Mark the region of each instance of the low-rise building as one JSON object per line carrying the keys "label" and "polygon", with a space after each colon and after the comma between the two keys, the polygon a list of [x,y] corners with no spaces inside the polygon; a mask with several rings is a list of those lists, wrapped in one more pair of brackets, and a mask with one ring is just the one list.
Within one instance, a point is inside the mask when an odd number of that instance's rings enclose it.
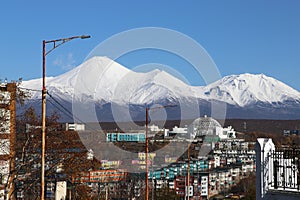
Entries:
{"label": "low-rise building", "polygon": [[107,133],[106,136],[106,141],[109,142],[145,142],[145,133]]}
{"label": "low-rise building", "polygon": [[65,123],[63,127],[66,131],[70,130],[71,131],[84,131],[85,129],[85,124],[71,123]]}
{"label": "low-rise building", "polygon": [[170,132],[169,130],[167,134],[165,134],[169,137],[173,137],[175,136],[179,138],[186,138],[188,133],[188,131],[187,127],[183,127],[183,128],[175,126]]}

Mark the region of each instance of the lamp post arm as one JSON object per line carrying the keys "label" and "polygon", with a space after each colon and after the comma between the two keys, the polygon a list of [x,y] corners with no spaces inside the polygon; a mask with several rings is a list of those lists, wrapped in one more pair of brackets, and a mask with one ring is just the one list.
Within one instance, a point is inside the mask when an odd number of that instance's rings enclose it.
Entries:
{"label": "lamp post arm", "polygon": [[[74,36],[72,37],[53,40],[48,40],[50,41],[43,40],[43,44],[42,63],[42,133],[41,162],[41,186],[40,199],[43,200],[45,199],[45,164],[46,140],[46,96],[47,92],[46,85],[46,56],[50,53],[55,49],[65,43],[74,39],[79,38],[83,39],[90,38],[90,36],[83,35],[81,36]],[[53,43],[53,47],[49,50],[47,52],[46,48],[46,45],[50,43]]]}
{"label": "lamp post arm", "polygon": [[65,43],[70,41],[74,39],[80,38],[81,39],[86,39],[91,37],[88,35],[83,35],[81,36],[75,36],[67,38],[56,39],[54,40],[45,41],[45,44],[52,43],[53,43],[53,47],[49,50],[46,53],[45,51],[45,56],[52,52],[55,49]]}

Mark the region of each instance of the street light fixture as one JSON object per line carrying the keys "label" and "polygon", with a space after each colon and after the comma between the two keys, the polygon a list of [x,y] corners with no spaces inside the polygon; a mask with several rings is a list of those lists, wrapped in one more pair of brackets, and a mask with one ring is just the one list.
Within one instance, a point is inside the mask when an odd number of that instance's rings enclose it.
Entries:
{"label": "street light fixture", "polygon": [[159,109],[164,108],[171,107],[175,107],[178,105],[168,105],[164,106],[160,106],[148,108],[150,107],[146,106],[146,121],[145,125],[146,130],[145,135],[145,144],[146,142],[145,148],[145,152],[146,168],[145,183],[146,187],[146,191],[145,200],[148,200],[149,198],[149,191],[148,174],[149,170],[148,163],[148,154],[149,150],[148,131],[149,112],[151,110]]}
{"label": "street light fixture", "polygon": [[[44,200],[45,196],[45,191],[44,193],[45,185],[45,156],[46,136],[46,92],[47,94],[46,85],[46,56],[59,46],[71,40],[80,38],[81,39],[86,39],[91,37],[88,35],[82,35],[80,36],[76,36],[52,40],[43,40],[43,44],[42,65],[42,142],[41,163],[41,189],[40,200]],[[46,51],[46,44],[50,44],[48,43],[53,43],[53,47],[50,50]]]}

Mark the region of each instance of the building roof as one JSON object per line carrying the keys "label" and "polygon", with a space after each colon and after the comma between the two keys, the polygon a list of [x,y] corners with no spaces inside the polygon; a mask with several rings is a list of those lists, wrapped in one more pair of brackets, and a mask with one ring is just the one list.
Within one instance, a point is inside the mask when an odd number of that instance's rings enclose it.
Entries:
{"label": "building roof", "polygon": [[222,127],[220,123],[216,120],[211,117],[203,116],[205,117],[201,117],[194,120],[193,124],[197,125],[199,128],[204,129],[212,129],[218,127]]}
{"label": "building roof", "polygon": [[198,135],[212,135],[215,131],[216,128],[222,128],[221,124],[216,120],[211,117],[203,116],[205,117],[202,117],[195,119],[191,125],[190,124],[189,130],[192,134],[197,136]]}

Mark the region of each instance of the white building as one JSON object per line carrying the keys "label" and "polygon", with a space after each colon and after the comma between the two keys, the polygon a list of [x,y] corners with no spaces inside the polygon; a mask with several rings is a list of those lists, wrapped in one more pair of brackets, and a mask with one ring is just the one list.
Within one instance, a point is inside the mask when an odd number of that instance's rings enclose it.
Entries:
{"label": "white building", "polygon": [[213,152],[215,163],[215,167],[218,167],[222,165],[228,165],[238,163],[242,163],[247,169],[247,173],[253,172],[255,168],[255,150],[252,148],[250,148],[250,142],[245,142],[245,140],[243,139],[229,139],[225,140],[222,140],[216,143]]}
{"label": "white building", "polygon": [[65,126],[65,130],[68,131],[68,130],[75,131],[84,131],[85,129],[85,124],[71,123],[66,123]]}
{"label": "white building", "polygon": [[67,182],[65,181],[58,181],[60,182],[56,182],[55,198],[57,200],[64,200],[68,198],[66,198],[67,196]]}
{"label": "white building", "polygon": [[195,119],[193,123],[189,126],[188,131],[188,132],[191,136],[195,138],[203,136],[216,136],[220,138],[221,140],[233,138],[236,138],[236,133],[232,127],[230,126],[226,128],[223,128],[220,123],[216,120],[210,117],[205,116],[200,118]]}
{"label": "white building", "polygon": [[209,190],[208,184],[209,186],[208,182],[209,182],[208,176],[202,176],[201,179],[201,196],[206,196],[207,198]]}
{"label": "white building", "polygon": [[186,127],[179,127],[175,126],[172,130],[173,131],[167,131],[169,132],[165,135],[169,136],[167,137],[172,136],[176,136],[178,138],[186,138],[188,133],[188,128]]}
{"label": "white building", "polygon": [[149,126],[148,125],[148,129],[152,132],[159,132],[164,130],[162,129],[160,129],[157,125],[153,124]]}
{"label": "white building", "polygon": [[[230,126],[225,128],[224,129],[218,121],[210,117],[205,116],[195,119],[192,124],[188,126],[182,127],[175,126],[172,130],[165,129],[164,132],[164,137],[170,137],[175,136],[176,139],[191,139],[198,138],[198,140],[201,136],[205,136],[218,138],[221,140],[232,139],[236,138],[236,133],[234,129]],[[153,125],[152,130],[153,129],[156,131],[162,129],[158,129]]]}
{"label": "white building", "polygon": [[232,138],[236,138],[236,133],[234,129],[233,130],[232,126],[228,126],[227,128],[217,127],[216,128],[216,135],[218,135],[219,136],[221,140]]}

